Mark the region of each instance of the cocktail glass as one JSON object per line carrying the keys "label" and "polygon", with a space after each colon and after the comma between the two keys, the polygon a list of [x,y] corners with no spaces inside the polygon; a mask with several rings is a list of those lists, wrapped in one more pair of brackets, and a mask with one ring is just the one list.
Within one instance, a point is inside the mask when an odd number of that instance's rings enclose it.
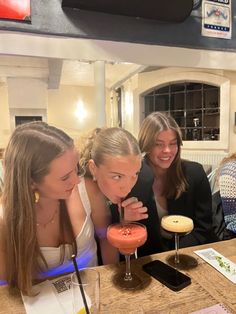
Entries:
{"label": "cocktail glass", "polygon": [[[183,268],[182,261],[180,260],[179,249],[179,237],[185,235],[189,233],[193,230],[194,225],[192,219],[188,217],[180,215],[167,215],[169,216],[164,216],[161,221],[161,227],[166,231],[170,233],[174,234],[175,242],[174,266],[177,268]],[[172,261],[172,259],[169,260]]]}
{"label": "cocktail glass", "polygon": [[140,278],[134,274],[131,274],[130,259],[131,255],[135,253],[136,249],[141,246],[146,242],[147,238],[147,233],[146,228],[143,224],[134,222],[125,222],[123,223],[116,223],[109,226],[107,232],[107,238],[110,243],[115,247],[119,249],[120,253],[125,256],[125,274],[120,275],[116,276],[116,283],[121,287],[125,289],[134,289],[141,285],[142,282]]}

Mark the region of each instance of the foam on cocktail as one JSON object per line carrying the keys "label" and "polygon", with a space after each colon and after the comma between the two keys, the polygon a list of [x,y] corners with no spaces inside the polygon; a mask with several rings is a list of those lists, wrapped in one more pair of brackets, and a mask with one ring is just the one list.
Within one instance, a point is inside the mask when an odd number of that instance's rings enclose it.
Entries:
{"label": "foam on cocktail", "polygon": [[164,216],[161,221],[161,225],[163,229],[170,232],[183,233],[191,232],[193,229],[193,220],[190,218],[185,216],[179,215],[170,215],[168,216]]}
{"label": "foam on cocktail", "polygon": [[119,224],[110,225],[107,234],[108,241],[115,247],[119,249],[120,253],[125,254],[132,254],[135,252],[136,248],[144,244],[147,238],[147,233],[145,228],[140,225],[136,224],[128,223],[123,224],[125,225]]}

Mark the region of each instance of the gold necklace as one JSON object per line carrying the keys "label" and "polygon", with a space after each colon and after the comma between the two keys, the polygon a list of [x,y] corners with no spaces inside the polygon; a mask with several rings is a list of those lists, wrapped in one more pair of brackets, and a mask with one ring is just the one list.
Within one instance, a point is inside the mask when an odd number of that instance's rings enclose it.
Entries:
{"label": "gold necklace", "polygon": [[46,223],[36,222],[36,226],[39,227],[46,228],[46,226],[50,224],[54,224],[55,220],[55,217],[58,211],[58,207],[54,212],[52,216]]}

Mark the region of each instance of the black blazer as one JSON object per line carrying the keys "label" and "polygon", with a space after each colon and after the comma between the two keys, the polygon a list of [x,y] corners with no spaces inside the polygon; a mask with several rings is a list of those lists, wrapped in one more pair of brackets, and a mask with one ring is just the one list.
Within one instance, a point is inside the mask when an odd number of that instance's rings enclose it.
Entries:
{"label": "black blazer", "polygon": [[170,199],[167,201],[168,205],[168,210],[169,214],[173,214],[182,215],[192,218],[194,223],[194,227],[193,231],[189,234],[185,236],[180,238],[180,247],[184,247],[208,243],[219,240],[214,233],[212,227],[212,196],[209,182],[205,172],[201,164],[192,161],[182,160],[182,168],[186,178],[188,185],[187,191],[182,194],[178,199]]}
{"label": "black blazer", "polygon": [[[194,230],[189,234],[180,238],[180,247],[186,247],[217,241],[218,239],[212,231],[212,199],[210,185],[202,165],[198,163],[190,161],[182,160],[182,168],[188,183],[188,188],[186,192],[181,195],[178,199],[168,199],[167,201],[169,214],[183,215],[192,218],[194,223]],[[143,256],[175,248],[174,247],[174,240],[170,240],[162,239],[160,235],[160,225],[152,188],[154,177],[152,170],[147,164],[146,161],[144,161],[136,184],[128,196],[134,196],[141,200],[148,209],[148,218],[139,222],[146,225],[148,233],[148,238],[145,244],[138,249],[138,256]],[[119,216],[117,214],[115,222],[119,220]],[[113,210],[118,212],[114,205]]]}

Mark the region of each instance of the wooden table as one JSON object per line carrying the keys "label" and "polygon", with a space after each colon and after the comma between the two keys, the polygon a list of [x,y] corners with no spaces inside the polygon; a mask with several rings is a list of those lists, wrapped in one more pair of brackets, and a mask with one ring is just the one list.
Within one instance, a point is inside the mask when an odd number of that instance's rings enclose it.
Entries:
{"label": "wooden table", "polygon": [[[196,255],[193,251],[199,249],[211,247],[232,261],[236,263],[236,239],[225,241],[199,246],[181,249],[180,253],[187,254],[197,259],[198,263],[197,267],[182,271],[191,277],[192,281],[191,285],[178,292],[172,291],[142,271],[142,265],[152,260],[159,259],[164,261],[174,252],[167,252],[153,255],[135,260],[132,260],[131,270],[139,275],[143,280],[144,284],[141,290],[129,291],[121,290],[112,284],[112,279],[114,275],[123,265],[109,265],[97,267],[101,277],[101,306],[102,310],[107,304],[117,303],[118,299],[122,304],[122,300],[130,302],[138,307],[142,306],[146,314],[164,314],[171,313],[186,314],[217,303],[222,303],[228,307],[233,313],[236,313],[236,285],[230,281],[208,264]],[[9,296],[7,287],[0,286],[0,314],[25,314],[24,307],[19,293],[17,292],[15,296]]]}

